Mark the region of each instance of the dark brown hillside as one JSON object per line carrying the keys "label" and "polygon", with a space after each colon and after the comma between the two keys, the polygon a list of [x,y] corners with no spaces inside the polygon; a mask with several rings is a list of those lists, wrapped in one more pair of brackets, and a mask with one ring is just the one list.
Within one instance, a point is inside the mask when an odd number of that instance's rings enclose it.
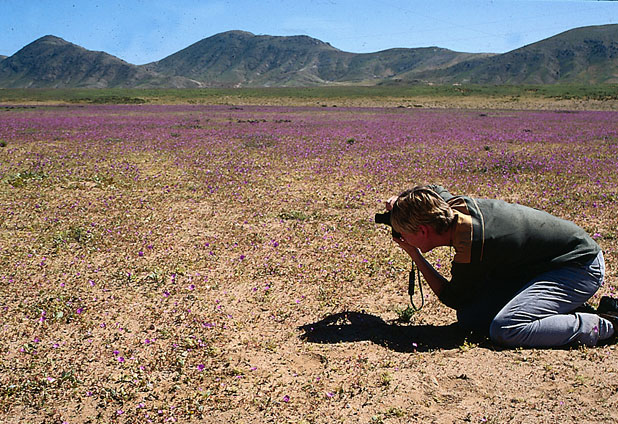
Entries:
{"label": "dark brown hillside", "polygon": [[367,54],[357,54],[341,51],[324,42],[305,36],[282,37],[268,36],[257,36],[250,33],[238,31],[231,31],[204,39],[160,61],[147,65],[146,68],[167,75],[185,76],[200,81],[205,85],[272,86],[295,86],[329,84],[334,82],[341,83],[378,82],[391,77],[418,69],[437,69],[469,58],[486,55],[473,55],[437,48],[401,49],[393,49]]}
{"label": "dark brown hillside", "polygon": [[49,35],[41,38],[26,46],[12,56],[7,58],[0,62],[0,86],[7,88],[48,88],[81,87],[101,88],[116,87],[138,87],[142,85],[183,86],[197,86],[181,78],[173,81],[168,78],[162,78],[154,73],[126,62],[118,58],[103,52],[90,51],[57,37]]}
{"label": "dark brown hillside", "polygon": [[574,29],[507,53],[484,59],[478,59],[458,64],[445,70],[425,72],[421,77],[429,81],[447,83],[453,82],[483,84],[542,84],[565,83],[618,83],[618,25],[606,25]]}
{"label": "dark brown hillside", "polygon": [[262,86],[275,85],[311,85],[323,83],[334,79],[338,69],[345,68],[353,54],[342,52],[323,42],[306,36],[283,37],[263,36],[256,36],[250,33],[238,31],[230,31],[204,39],[160,61],[147,65],[147,69],[151,69],[166,75],[182,75],[202,82],[206,85],[214,86],[221,85],[258,85]]}

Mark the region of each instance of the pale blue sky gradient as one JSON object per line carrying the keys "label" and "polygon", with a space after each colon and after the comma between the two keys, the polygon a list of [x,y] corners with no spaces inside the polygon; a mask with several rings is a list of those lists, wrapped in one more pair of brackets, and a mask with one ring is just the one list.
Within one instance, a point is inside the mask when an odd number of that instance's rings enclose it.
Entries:
{"label": "pale blue sky gradient", "polygon": [[142,64],[161,59],[202,39],[229,30],[242,30],[258,34],[283,36],[306,35],[322,40],[343,51],[359,53],[374,52],[396,47],[410,48],[436,46],[462,52],[480,52],[503,53],[577,27],[618,23],[618,1],[574,0],[307,0],[300,1],[280,0],[121,0],[0,0],[0,54],[10,56],[26,45],[45,35],[54,35],[91,50],[104,51],[134,64]]}

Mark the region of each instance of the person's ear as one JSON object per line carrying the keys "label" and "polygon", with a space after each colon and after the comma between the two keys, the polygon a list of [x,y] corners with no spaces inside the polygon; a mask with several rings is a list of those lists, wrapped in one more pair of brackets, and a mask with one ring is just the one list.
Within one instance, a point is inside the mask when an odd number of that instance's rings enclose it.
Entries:
{"label": "person's ear", "polygon": [[424,224],[420,224],[422,225],[419,225],[418,230],[419,234],[423,236],[423,237],[427,237],[429,233],[429,229],[428,225]]}

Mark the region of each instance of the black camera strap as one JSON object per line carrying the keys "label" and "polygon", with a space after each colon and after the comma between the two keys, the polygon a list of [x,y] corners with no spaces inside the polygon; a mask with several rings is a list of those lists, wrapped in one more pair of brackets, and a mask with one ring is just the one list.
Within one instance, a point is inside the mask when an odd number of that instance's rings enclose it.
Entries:
{"label": "black camera strap", "polygon": [[418,275],[418,282],[419,290],[421,297],[421,303],[420,307],[417,307],[414,302],[414,297],[413,299],[415,288],[415,277],[414,273],[415,271],[415,267],[412,263],[412,268],[409,274],[409,281],[408,292],[413,310],[416,312],[421,310],[425,304],[425,300],[423,292],[423,288],[421,283],[421,279],[420,270],[416,266],[416,271]]}
{"label": "black camera strap", "polygon": [[[416,312],[421,310],[425,303],[425,300],[422,288],[420,271],[417,266],[418,281],[419,290],[421,297],[421,303],[420,307],[417,307],[414,302],[415,280],[414,269],[415,267],[413,262],[412,264],[412,268],[409,274],[409,281],[408,292],[413,310]],[[393,229],[391,223],[391,211],[384,213],[379,213],[375,214],[375,222],[378,223],[388,225],[391,229],[392,237],[396,239],[402,238],[400,234]]]}

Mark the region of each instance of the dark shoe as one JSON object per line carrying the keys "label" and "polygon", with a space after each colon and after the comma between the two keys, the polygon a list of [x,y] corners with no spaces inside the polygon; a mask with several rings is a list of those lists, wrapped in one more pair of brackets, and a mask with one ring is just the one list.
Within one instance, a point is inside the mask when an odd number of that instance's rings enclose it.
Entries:
{"label": "dark shoe", "polygon": [[572,313],[583,313],[598,314],[598,310],[594,308],[594,307],[587,303],[584,303],[584,304],[575,309]]}
{"label": "dark shoe", "polygon": [[618,314],[618,299],[607,296],[603,296],[600,301],[597,311],[599,314],[610,313],[614,313]]}

